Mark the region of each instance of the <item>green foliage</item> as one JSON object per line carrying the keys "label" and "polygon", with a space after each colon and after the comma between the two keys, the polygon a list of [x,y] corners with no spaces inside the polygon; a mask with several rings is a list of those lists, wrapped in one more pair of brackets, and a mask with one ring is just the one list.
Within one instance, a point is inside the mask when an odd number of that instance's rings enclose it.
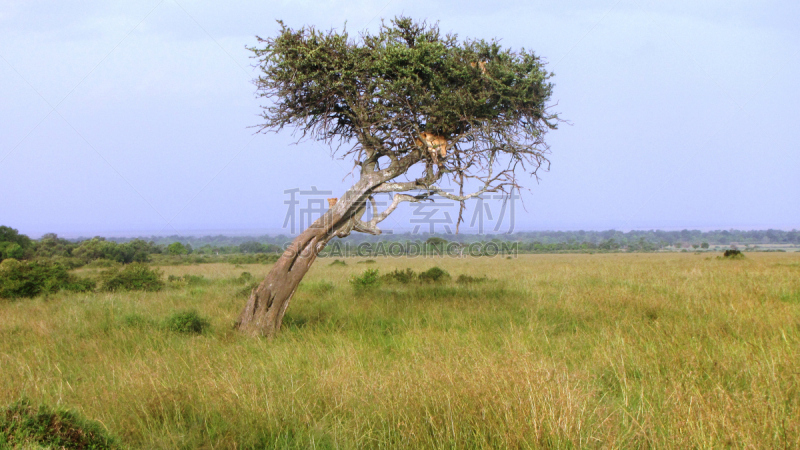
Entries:
{"label": "green foliage", "polygon": [[16,259],[23,259],[25,256],[28,249],[32,247],[32,241],[28,236],[19,234],[18,230],[5,226],[0,226],[0,261],[11,258]]}
{"label": "green foliage", "polygon": [[393,272],[386,273],[382,276],[383,280],[391,283],[395,283],[408,284],[413,282],[417,280],[417,275],[412,269],[408,268],[402,271],[396,268]]}
{"label": "green foliage", "polygon": [[87,262],[102,259],[125,264],[135,262],[145,262],[149,261],[149,254],[155,252],[154,244],[137,239],[123,244],[119,244],[101,237],[96,237],[89,240],[82,241],[76,248],[72,250],[72,255]]}
{"label": "green foliage", "polygon": [[[276,101],[265,115],[269,128],[303,121],[310,129],[320,128],[320,134],[333,133],[349,138],[358,135],[363,122],[382,121],[391,116],[397,129],[419,128],[419,117],[427,119],[425,129],[447,136],[463,133],[480,124],[515,124],[523,119],[529,126],[519,128],[522,133],[539,133],[538,122],[554,119],[544,108],[552,93],[549,74],[538,57],[527,51],[514,52],[502,48],[497,41],[488,42],[481,40],[459,42],[454,35],[443,36],[436,25],[414,22],[411,18],[399,17],[383,25],[377,35],[363,34],[360,42],[351,41],[346,31],[322,33],[311,27],[294,30],[283,25],[277,38],[260,40],[264,47],[250,49],[259,60],[264,75],[256,81],[264,96],[274,97]],[[382,101],[363,100],[363,92],[374,93]],[[485,63],[485,75],[475,64],[478,60]]]}
{"label": "green foliage", "polygon": [[202,275],[194,275],[186,274],[182,276],[169,275],[167,279],[169,283],[191,286],[206,285],[211,282]]}
{"label": "green foliage", "polygon": [[53,293],[62,289],[75,292],[83,292],[93,290],[96,283],[92,280],[79,278],[68,273],[66,268],[62,264],[40,261],[18,261],[14,259],[6,259],[0,265],[0,297],[7,298],[34,297],[42,293]]}
{"label": "green foliage", "polygon": [[422,282],[429,282],[436,283],[440,282],[449,281],[451,278],[450,274],[446,271],[442,269],[437,266],[434,266],[426,271],[422,272],[418,275],[418,279]]}
{"label": "green foliage", "polygon": [[68,270],[70,270],[85,266],[86,263],[81,259],[69,256],[64,256],[58,255],[48,258],[37,258],[35,259],[42,262],[51,263],[55,263],[59,264],[63,266]]}
{"label": "green foliage", "polygon": [[487,276],[479,277],[474,277],[464,274],[460,274],[456,280],[456,283],[461,284],[469,284],[482,283],[488,280]]}
{"label": "green foliage", "polygon": [[12,228],[7,226],[0,226],[0,242],[5,242],[16,243],[25,249],[31,246],[32,242],[29,237],[25,235],[19,234],[18,230]]}
{"label": "green foliage", "polygon": [[76,245],[67,240],[59,237],[53,233],[49,233],[44,235],[37,241],[33,247],[33,256],[37,258],[48,258],[57,256],[66,257],[72,256],[72,251]]}
{"label": "green foliage", "polygon": [[329,266],[345,266],[347,265],[345,261],[337,259],[336,259],[330,263]]}
{"label": "green foliage", "polygon": [[248,282],[252,281],[254,277],[253,276],[250,272],[242,272],[238,278],[239,282]]}
{"label": "green foliage", "polygon": [[9,258],[20,259],[24,258],[24,249],[18,244],[14,242],[4,242],[1,254],[2,258],[0,260]]}
{"label": "green foliage", "polygon": [[160,271],[154,269],[150,269],[147,265],[139,263],[133,263],[121,269],[112,268],[101,273],[100,277],[102,281],[102,290],[111,292],[132,290],[157,291],[163,288],[164,283],[161,279],[162,275]]}
{"label": "green foliage", "polygon": [[741,251],[733,249],[728,249],[723,253],[723,257],[727,259],[744,259],[745,257],[743,253]]}
{"label": "green foliage", "polygon": [[78,413],[66,410],[49,408],[42,405],[37,408],[33,406],[26,400],[21,400],[12,404],[0,412],[0,448],[92,449],[96,450],[120,448],[116,442],[99,423],[85,419]]}
{"label": "green foliage", "polygon": [[257,241],[248,241],[239,245],[239,250],[243,253],[280,253],[281,249],[278,245],[272,244],[263,244]]}
{"label": "green foliage", "polygon": [[164,327],[170,331],[191,334],[201,334],[210,327],[210,322],[206,319],[200,316],[196,310],[184,311],[176,312],[166,319]]}
{"label": "green foliage", "polygon": [[373,259],[366,259],[368,260],[358,261],[357,264],[374,264],[377,262]]}
{"label": "green foliage", "polygon": [[378,269],[366,269],[360,276],[354,276],[350,279],[350,283],[356,291],[361,291],[374,289],[380,286],[381,282]]}
{"label": "green foliage", "polygon": [[280,254],[270,253],[260,253],[256,254],[233,255],[226,257],[225,261],[232,264],[268,264],[275,263],[280,258]]}
{"label": "green foliage", "polygon": [[97,259],[85,265],[86,268],[101,268],[120,267],[121,264],[115,261],[109,260],[110,259],[100,258],[102,259]]}
{"label": "green foliage", "polygon": [[167,246],[167,253],[171,255],[184,255],[189,253],[187,247],[182,244],[183,243],[177,242],[173,242]]}

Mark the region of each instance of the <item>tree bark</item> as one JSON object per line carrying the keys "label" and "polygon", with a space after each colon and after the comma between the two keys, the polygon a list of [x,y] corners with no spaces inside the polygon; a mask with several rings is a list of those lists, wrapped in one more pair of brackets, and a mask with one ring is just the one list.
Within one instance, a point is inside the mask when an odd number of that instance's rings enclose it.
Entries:
{"label": "tree bark", "polygon": [[[384,212],[379,214],[374,209],[372,220],[365,223],[360,220],[366,209],[366,201],[372,201],[373,209],[376,205],[372,196],[378,187],[401,174],[422,158],[420,152],[413,152],[400,159],[396,159],[389,168],[382,170],[375,170],[375,161],[362,165],[362,174],[358,182],[352,186],[338,202],[296,238],[284,252],[267,276],[257,288],[253,289],[246,305],[236,322],[236,327],[241,331],[252,336],[274,337],[280,329],[283,317],[291,299],[299,284],[315,260],[318,254],[333,237],[344,237],[355,231],[373,234],[380,234],[377,224],[388,216],[398,205],[399,201],[416,201],[416,198],[408,195],[396,195],[391,205]],[[416,183],[412,189],[419,189]]]}
{"label": "tree bark", "polygon": [[330,232],[330,227],[323,226],[330,213],[327,213],[297,237],[274,265],[271,271],[258,287],[252,290],[248,302],[237,320],[236,325],[239,330],[252,336],[260,336],[273,337],[280,329],[283,317],[291,299],[297,287],[315,260],[318,253],[332,236]]}
{"label": "tree bark", "polygon": [[363,228],[359,219],[364,212],[365,204],[372,190],[383,181],[376,175],[365,175],[337,203],[297,237],[284,252],[263,281],[253,290],[245,307],[236,321],[236,327],[241,331],[252,336],[274,337],[280,329],[283,317],[291,299],[299,284],[315,260],[318,254],[333,237],[345,237],[352,231],[373,232]]}

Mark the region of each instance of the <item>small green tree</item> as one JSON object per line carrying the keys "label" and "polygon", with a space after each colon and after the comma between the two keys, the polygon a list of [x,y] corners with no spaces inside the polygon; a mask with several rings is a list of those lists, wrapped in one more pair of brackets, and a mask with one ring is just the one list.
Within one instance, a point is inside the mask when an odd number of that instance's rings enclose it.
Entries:
{"label": "small green tree", "polygon": [[173,242],[167,246],[167,253],[170,255],[183,255],[188,254],[188,249],[182,243],[178,242]]}
{"label": "small green tree", "polygon": [[[505,49],[497,41],[459,40],[456,35],[440,33],[439,27],[401,16],[382,26],[377,34],[363,33],[355,40],[345,31],[322,32],[310,27],[291,29],[282,24],[277,37],[259,40],[259,45],[251,48],[262,75],[255,81],[260,97],[266,100],[261,131],[278,131],[288,125],[299,130],[301,136],[328,143],[342,158],[352,160],[358,180],[327,212],[294,240],[265,279],[252,293],[237,322],[240,329],[249,334],[273,336],[277,332],[292,295],[320,251],[333,237],[345,237],[354,231],[380,235],[378,225],[403,202],[429,201],[435,194],[461,203],[488,192],[510,193],[519,188],[518,175],[536,175],[539,168],[547,168],[545,133],[557,127],[558,117],[548,109],[553,87],[542,60],[531,51]],[[377,211],[376,194],[389,194],[392,199],[386,210]],[[370,220],[363,220],[369,204],[373,212]],[[448,184],[455,185],[455,192],[445,188]]]}
{"label": "small green tree", "polygon": [[22,259],[24,256],[24,250],[18,243],[14,242],[9,242],[2,250],[2,259],[12,258],[17,259]]}

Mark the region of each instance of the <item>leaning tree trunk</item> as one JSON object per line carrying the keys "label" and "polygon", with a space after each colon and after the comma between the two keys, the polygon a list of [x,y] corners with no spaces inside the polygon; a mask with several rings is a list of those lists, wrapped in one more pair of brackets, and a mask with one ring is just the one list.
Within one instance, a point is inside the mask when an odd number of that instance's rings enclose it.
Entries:
{"label": "leaning tree trunk", "polygon": [[[407,171],[409,167],[419,161],[422,157],[421,151],[416,150],[400,159],[396,159],[389,168],[382,170],[375,170],[378,153],[374,154],[369,161],[362,163],[362,173],[360,179],[321,217],[299,235],[284,252],[267,276],[258,287],[252,290],[248,302],[237,320],[236,325],[242,332],[255,336],[273,337],[280,329],[283,317],[291,299],[299,284],[315,260],[318,254],[333,237],[346,237],[352,230],[376,235],[382,232],[375,226],[393,212],[401,201],[418,201],[417,197],[396,193],[390,206],[379,215],[376,210],[377,206],[372,195],[379,186],[387,189],[380,192],[390,192],[394,190],[410,190],[399,185],[383,185],[388,181]],[[360,220],[366,210],[367,201],[371,202],[373,213],[372,219],[366,223]],[[414,184],[413,189],[419,188]]]}
{"label": "leaning tree trunk", "polygon": [[342,237],[347,235],[353,230],[371,232],[370,230],[359,229],[359,217],[365,212],[365,204],[373,188],[381,182],[377,175],[368,174],[362,177],[345,195],[339,202],[299,235],[284,252],[267,276],[257,288],[253,289],[246,305],[236,322],[237,328],[248,335],[272,337],[280,330],[283,317],[291,299],[299,284],[315,260],[318,254],[333,237]]}
{"label": "leaning tree trunk", "polygon": [[329,212],[319,219],[296,238],[275,264],[267,276],[257,288],[253,289],[246,305],[239,317],[236,325],[241,331],[254,336],[263,336],[272,337],[279,331],[284,314],[297,287],[315,260],[318,253],[332,236],[330,226],[325,226],[331,212]]}

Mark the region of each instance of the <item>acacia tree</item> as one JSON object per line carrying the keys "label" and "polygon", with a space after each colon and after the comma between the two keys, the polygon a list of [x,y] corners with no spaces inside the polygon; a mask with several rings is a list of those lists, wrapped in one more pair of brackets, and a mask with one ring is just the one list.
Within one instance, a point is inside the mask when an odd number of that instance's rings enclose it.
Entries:
{"label": "acacia tree", "polygon": [[[259,132],[278,131],[287,125],[300,132],[300,137],[322,141],[331,146],[333,153],[353,161],[357,180],[333,206],[290,244],[262,283],[254,289],[236,324],[245,333],[272,337],[278,332],[290,299],[319,252],[333,237],[344,237],[354,231],[380,235],[378,225],[403,202],[429,201],[434,194],[461,202],[460,221],[465,201],[487,192],[509,193],[520,188],[517,177],[522,174],[536,176],[538,169],[547,169],[545,134],[559,123],[557,115],[548,111],[552,88],[544,63],[532,51],[503,49],[497,41],[471,40],[459,41],[455,34],[442,35],[437,26],[400,17],[382,25],[377,35],[362,33],[355,41],[344,31],[321,32],[310,26],[294,30],[283,25],[276,38],[258,39],[259,45],[251,49],[262,74],[255,80],[259,97],[266,99]],[[392,194],[392,201],[384,211],[376,210],[375,194]],[[425,137],[446,142],[446,147],[431,148]],[[458,195],[443,186],[458,186]],[[368,203],[372,209],[370,219],[365,218]]]}

